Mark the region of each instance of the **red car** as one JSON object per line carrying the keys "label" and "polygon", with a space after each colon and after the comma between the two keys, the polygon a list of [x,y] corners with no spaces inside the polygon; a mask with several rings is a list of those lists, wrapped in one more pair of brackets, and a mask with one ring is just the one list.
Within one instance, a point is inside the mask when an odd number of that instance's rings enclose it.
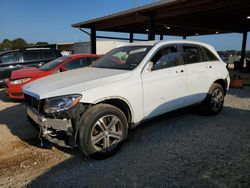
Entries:
{"label": "red car", "polygon": [[101,57],[100,55],[90,54],[78,54],[76,55],[64,56],[49,62],[38,68],[35,67],[25,68],[18,70],[14,71],[11,73],[11,77],[5,81],[6,88],[6,92],[9,98],[16,99],[24,99],[24,96],[22,90],[22,86],[30,82],[43,77],[60,72],[65,71],[71,70],[79,68],[82,68],[89,65],[95,60]]}

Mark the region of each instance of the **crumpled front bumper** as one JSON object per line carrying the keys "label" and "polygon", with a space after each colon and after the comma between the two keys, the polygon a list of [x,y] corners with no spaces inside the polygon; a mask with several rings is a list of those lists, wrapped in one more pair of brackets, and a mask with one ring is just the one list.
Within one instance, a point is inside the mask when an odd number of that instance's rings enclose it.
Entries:
{"label": "crumpled front bumper", "polygon": [[32,107],[27,106],[26,109],[27,116],[33,121],[32,124],[34,124],[35,123],[39,132],[39,136],[46,139],[51,142],[61,146],[66,147],[70,146],[69,141],[69,137],[72,136],[73,130],[72,121],[69,119],[55,119],[47,118],[39,114],[36,109],[30,108]]}

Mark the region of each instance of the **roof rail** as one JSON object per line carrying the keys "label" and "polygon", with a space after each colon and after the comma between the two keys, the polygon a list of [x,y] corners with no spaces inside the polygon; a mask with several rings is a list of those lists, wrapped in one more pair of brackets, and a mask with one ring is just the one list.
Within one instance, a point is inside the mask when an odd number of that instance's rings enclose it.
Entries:
{"label": "roof rail", "polygon": [[31,48],[33,47],[28,47],[24,49],[29,50],[50,50],[52,48],[41,48],[37,47]]}

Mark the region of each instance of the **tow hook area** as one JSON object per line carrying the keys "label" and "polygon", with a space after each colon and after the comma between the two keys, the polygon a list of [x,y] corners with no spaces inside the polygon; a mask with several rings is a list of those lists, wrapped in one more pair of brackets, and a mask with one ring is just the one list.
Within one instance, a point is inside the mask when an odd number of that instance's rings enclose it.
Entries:
{"label": "tow hook area", "polygon": [[46,118],[42,115],[39,114],[35,109],[28,107],[27,108],[27,115],[38,125],[39,129],[39,136],[41,143],[42,148],[44,146],[43,142],[43,138],[51,142],[59,145],[65,147],[67,147],[68,143],[66,138],[70,137],[73,133],[73,129],[71,119],[65,119],[67,118],[62,119],[58,119]]}
{"label": "tow hook area", "polygon": [[79,104],[74,108],[68,111],[56,114],[50,115],[39,114],[37,110],[27,105],[26,110],[27,114],[32,121],[30,122],[38,129],[39,133],[39,137],[41,141],[41,145],[43,148],[44,142],[43,144],[44,140],[48,140],[50,142],[58,145],[64,147],[68,147],[73,148],[77,146],[77,134],[80,126],[79,121],[80,123],[80,118],[83,113],[87,108],[90,105],[83,104]]}
{"label": "tow hook area", "polygon": [[58,130],[51,128],[50,128],[39,126],[40,131],[39,132],[39,136],[41,147],[43,147],[45,146],[44,141],[44,139],[49,141],[50,142],[58,145],[64,147],[70,147],[68,141],[67,137],[68,139],[71,135],[72,137],[72,132],[73,132],[71,128],[70,128],[66,131],[62,130]]}

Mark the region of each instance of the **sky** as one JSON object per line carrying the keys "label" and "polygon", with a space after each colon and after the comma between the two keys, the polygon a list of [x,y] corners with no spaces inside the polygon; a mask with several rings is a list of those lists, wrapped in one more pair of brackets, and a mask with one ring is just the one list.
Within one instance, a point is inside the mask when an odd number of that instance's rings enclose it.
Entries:
{"label": "sky", "polygon": [[[20,37],[24,39],[29,43],[34,42],[45,41],[51,43],[73,42],[88,41],[89,37],[77,29],[71,27],[71,24],[83,21],[113,13],[149,3],[155,2],[155,0],[1,0],[0,29],[0,41],[6,38],[12,40]],[[222,50],[241,49],[242,41],[242,34],[233,33],[235,34],[229,34],[213,35],[189,37],[186,39],[205,42],[214,46],[218,50]],[[165,36],[163,40],[170,40],[181,39],[180,37]],[[125,34],[97,33],[102,34],[116,36],[122,36],[126,37],[129,36]],[[250,50],[250,34],[248,32],[247,49]],[[147,36],[136,35],[139,39]]]}

